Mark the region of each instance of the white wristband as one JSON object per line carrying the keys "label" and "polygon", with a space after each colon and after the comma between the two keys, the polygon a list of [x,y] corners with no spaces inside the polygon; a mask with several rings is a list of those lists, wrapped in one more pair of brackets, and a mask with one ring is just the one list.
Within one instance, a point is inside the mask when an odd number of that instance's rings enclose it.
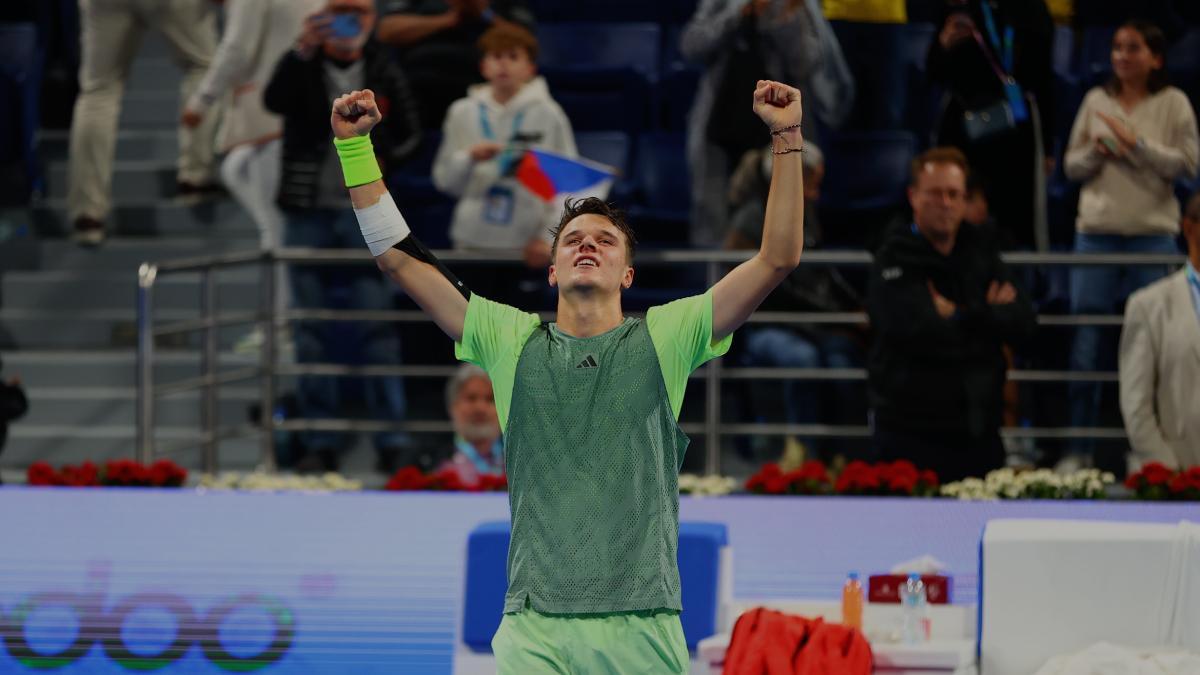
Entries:
{"label": "white wristband", "polygon": [[379,256],[396,244],[408,237],[411,231],[396,205],[390,193],[384,192],[376,204],[362,209],[354,209],[364,239],[373,256]]}

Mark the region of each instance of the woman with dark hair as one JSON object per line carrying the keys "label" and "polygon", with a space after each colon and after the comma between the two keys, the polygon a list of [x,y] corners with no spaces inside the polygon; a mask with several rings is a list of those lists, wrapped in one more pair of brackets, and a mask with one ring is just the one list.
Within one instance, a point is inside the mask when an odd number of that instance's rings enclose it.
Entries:
{"label": "woman with dark hair", "polygon": [[[1064,167],[1069,179],[1083,182],[1078,210],[1075,250],[1082,253],[1176,253],[1181,209],[1173,189],[1176,179],[1196,175],[1200,145],[1195,114],[1185,94],[1167,83],[1165,55],[1166,37],[1156,25],[1137,20],[1122,25],[1114,36],[1111,57],[1114,75],[1109,84],[1092,89],[1084,99],[1071,131]],[[1071,304],[1074,314],[1101,314],[1119,312],[1130,293],[1167,275],[1166,266],[1134,266],[1074,267],[1071,272]],[[1099,326],[1078,327],[1071,355],[1072,370],[1091,371],[1101,366],[1103,332]],[[1094,426],[1097,420],[1100,394],[1098,383],[1072,383],[1070,390],[1072,426]],[[1091,443],[1076,443],[1063,468],[1090,463],[1092,451]],[[1107,468],[1121,469],[1119,456]]]}

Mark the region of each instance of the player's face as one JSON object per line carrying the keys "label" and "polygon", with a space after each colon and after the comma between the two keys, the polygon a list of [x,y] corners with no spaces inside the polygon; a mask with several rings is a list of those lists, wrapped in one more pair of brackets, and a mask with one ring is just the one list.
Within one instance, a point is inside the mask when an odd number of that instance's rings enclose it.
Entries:
{"label": "player's face", "polygon": [[451,408],[450,412],[455,431],[469,441],[499,437],[499,427],[492,386],[486,378],[474,377],[461,386]]}
{"label": "player's face", "polygon": [[566,225],[559,237],[555,258],[549,272],[550,286],[558,286],[561,291],[585,290],[618,291],[631,286],[633,278],[633,268],[628,265],[625,235],[605,217],[594,214],[585,214],[575,218]]}

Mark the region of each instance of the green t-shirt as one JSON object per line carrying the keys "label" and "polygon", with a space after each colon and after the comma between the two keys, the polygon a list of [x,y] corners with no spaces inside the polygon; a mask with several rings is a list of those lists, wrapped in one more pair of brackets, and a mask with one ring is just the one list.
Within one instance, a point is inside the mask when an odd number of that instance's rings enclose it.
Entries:
{"label": "green t-shirt", "polygon": [[[524,312],[510,306],[491,301],[473,293],[469,302],[462,339],[454,345],[457,359],[478,365],[487,371],[492,381],[498,416],[502,431],[506,431],[517,363],[526,341],[541,323],[537,314]],[[703,294],[680,299],[667,304],[650,308],[646,315],[646,322],[656,351],[672,409],[677,419],[681,409],[687,382],[691,373],[709,360],[724,355],[730,347],[732,335],[714,344],[712,340],[712,290]]]}
{"label": "green t-shirt", "polygon": [[512,527],[505,612],[519,611],[527,605],[548,614],[582,614],[681,609],[677,566],[678,518],[678,474],[688,442],[677,423],[688,376],[700,364],[727,351],[731,338],[712,342],[710,293],[650,309],[645,320],[628,318],[608,332],[587,338],[572,337],[530,315],[476,296],[471,299],[458,356],[484,367],[492,376],[499,417],[504,429]]}

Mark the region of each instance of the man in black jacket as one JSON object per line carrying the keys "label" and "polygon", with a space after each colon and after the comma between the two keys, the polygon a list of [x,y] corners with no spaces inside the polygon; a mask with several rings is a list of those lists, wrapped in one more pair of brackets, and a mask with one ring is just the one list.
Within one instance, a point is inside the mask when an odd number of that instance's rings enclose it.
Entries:
{"label": "man in black jacket", "polygon": [[[28,404],[24,391],[21,386],[18,378],[12,377],[6,380],[0,380],[0,451],[2,451],[7,438],[8,423],[23,416],[27,412]],[[2,362],[0,362],[0,368],[2,368]]]}
{"label": "man in black jacket", "polygon": [[1016,288],[1000,259],[995,234],[989,229],[963,224],[968,167],[964,154],[954,148],[935,148],[918,157],[913,164],[909,196],[915,223],[890,230],[876,256],[870,279],[868,311],[875,338],[868,368],[876,448],[882,459],[909,459],[921,467],[934,469],[944,481],[981,475],[1004,464],[1004,451],[999,437],[1006,366],[1002,350],[1003,344],[1018,345],[1031,338],[1037,321],[1028,299]]}
{"label": "man in black jacket", "polygon": [[[295,49],[282,58],[263,95],[266,107],[284,118],[283,161],[278,203],[286,217],[285,239],[287,246],[319,248],[361,248],[362,237],[350,203],[332,141],[329,123],[330,105],[339,96],[353,90],[372,89],[385,117],[371,137],[383,168],[396,165],[419,145],[420,133],[416,107],[403,74],[371,36],[376,16],[372,0],[330,0],[326,9],[309,17]],[[399,332],[393,324],[379,322],[343,325],[327,322],[299,322],[295,328],[297,360],[302,363],[342,362],[399,365]],[[332,309],[384,310],[393,308],[391,291],[373,268],[362,265],[342,267],[296,265],[290,270],[294,303],[301,309]],[[304,376],[298,381],[297,404],[302,418],[328,418],[342,416],[342,387],[353,383],[347,378]],[[399,421],[405,418],[406,406],[402,382],[397,378],[368,378],[361,381],[362,396],[373,418]],[[308,455],[300,460],[297,469],[335,470],[338,452],[347,440],[338,433],[310,432],[301,436]],[[398,433],[381,433],[374,436],[380,471],[389,472],[407,460],[407,439]]]}

